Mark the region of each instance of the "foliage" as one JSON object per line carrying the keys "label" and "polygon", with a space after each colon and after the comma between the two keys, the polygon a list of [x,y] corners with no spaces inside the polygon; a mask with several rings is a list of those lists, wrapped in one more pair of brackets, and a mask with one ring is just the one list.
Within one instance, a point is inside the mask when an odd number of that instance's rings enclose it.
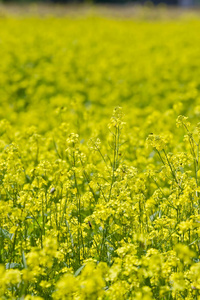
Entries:
{"label": "foliage", "polygon": [[157,22],[117,20],[98,18],[69,19],[48,17],[43,19],[37,18],[10,18],[0,19],[0,53],[1,61],[0,84],[0,192],[0,299],[145,299],[200,299],[200,183],[199,174],[200,108],[199,104],[200,68],[199,20],[161,21]]}

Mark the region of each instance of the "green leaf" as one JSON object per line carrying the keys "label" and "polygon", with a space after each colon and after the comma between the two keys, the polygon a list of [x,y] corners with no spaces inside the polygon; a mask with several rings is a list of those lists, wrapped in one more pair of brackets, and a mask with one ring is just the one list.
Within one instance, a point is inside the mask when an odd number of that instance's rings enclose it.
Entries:
{"label": "green leaf", "polygon": [[7,263],[6,265],[6,269],[19,269],[20,268],[21,270],[21,265],[17,263]]}
{"label": "green leaf", "polygon": [[86,265],[82,265],[81,267],[77,269],[75,273],[74,272],[75,277],[79,275],[85,266]]}
{"label": "green leaf", "polygon": [[14,235],[10,233],[6,230],[2,228],[0,228],[0,238],[5,238],[3,239],[8,238],[6,239],[12,240],[13,236]]}
{"label": "green leaf", "polygon": [[24,249],[22,252],[22,260],[24,268],[27,268],[27,264],[24,252]]}

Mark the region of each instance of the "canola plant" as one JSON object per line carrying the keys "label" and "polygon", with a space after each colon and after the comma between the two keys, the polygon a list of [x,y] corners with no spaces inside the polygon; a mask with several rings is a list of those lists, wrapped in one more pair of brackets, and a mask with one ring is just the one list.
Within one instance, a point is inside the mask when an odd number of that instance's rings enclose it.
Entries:
{"label": "canola plant", "polygon": [[134,20],[97,17],[60,18],[52,17],[12,17],[0,18],[0,55],[1,59],[0,80],[0,299],[72,299],[89,300],[129,299],[142,300],[163,299],[200,299],[200,148],[200,45],[199,40],[200,22],[198,18],[180,18],[176,20]]}

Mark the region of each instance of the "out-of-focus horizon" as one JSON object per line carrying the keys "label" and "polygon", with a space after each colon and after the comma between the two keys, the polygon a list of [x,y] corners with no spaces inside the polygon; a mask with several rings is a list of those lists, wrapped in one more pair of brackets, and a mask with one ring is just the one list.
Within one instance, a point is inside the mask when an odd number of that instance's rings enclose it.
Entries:
{"label": "out-of-focus horizon", "polygon": [[192,17],[199,18],[200,14],[200,0],[159,0],[149,1],[147,0],[137,1],[115,0],[101,0],[94,1],[90,0],[81,1],[75,0],[62,1],[52,0],[51,1],[23,0],[14,1],[0,0],[0,17],[13,16],[50,16],[61,17],[68,16],[72,17],[93,15],[104,16],[104,17],[136,19],[142,20],[143,19],[152,20],[185,18]]}
{"label": "out-of-focus horizon", "polygon": [[106,4],[110,4],[117,5],[115,4],[124,5],[135,5],[135,4],[139,5],[143,5],[147,3],[151,5],[155,5],[164,4],[168,5],[179,6],[190,7],[196,5],[200,5],[200,0],[150,0],[152,1],[144,0],[14,0],[16,1],[8,0],[1,0],[0,3],[1,5],[4,4],[20,5],[37,3],[42,4],[48,5],[57,4]]}

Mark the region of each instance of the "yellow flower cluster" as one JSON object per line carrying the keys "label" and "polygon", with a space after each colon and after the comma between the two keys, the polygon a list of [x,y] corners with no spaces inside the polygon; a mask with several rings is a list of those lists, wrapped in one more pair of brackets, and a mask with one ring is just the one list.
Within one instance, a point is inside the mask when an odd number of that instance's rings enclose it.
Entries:
{"label": "yellow flower cluster", "polygon": [[200,87],[200,45],[199,41],[200,21],[196,19],[185,19],[149,22],[150,21],[117,20],[98,17],[68,18],[45,17],[17,18],[0,18],[0,55],[1,59],[0,82],[0,299],[50,299],[61,300],[68,299],[81,300],[112,299],[159,300],[200,299],[200,171],[199,167],[200,123],[199,91]]}

